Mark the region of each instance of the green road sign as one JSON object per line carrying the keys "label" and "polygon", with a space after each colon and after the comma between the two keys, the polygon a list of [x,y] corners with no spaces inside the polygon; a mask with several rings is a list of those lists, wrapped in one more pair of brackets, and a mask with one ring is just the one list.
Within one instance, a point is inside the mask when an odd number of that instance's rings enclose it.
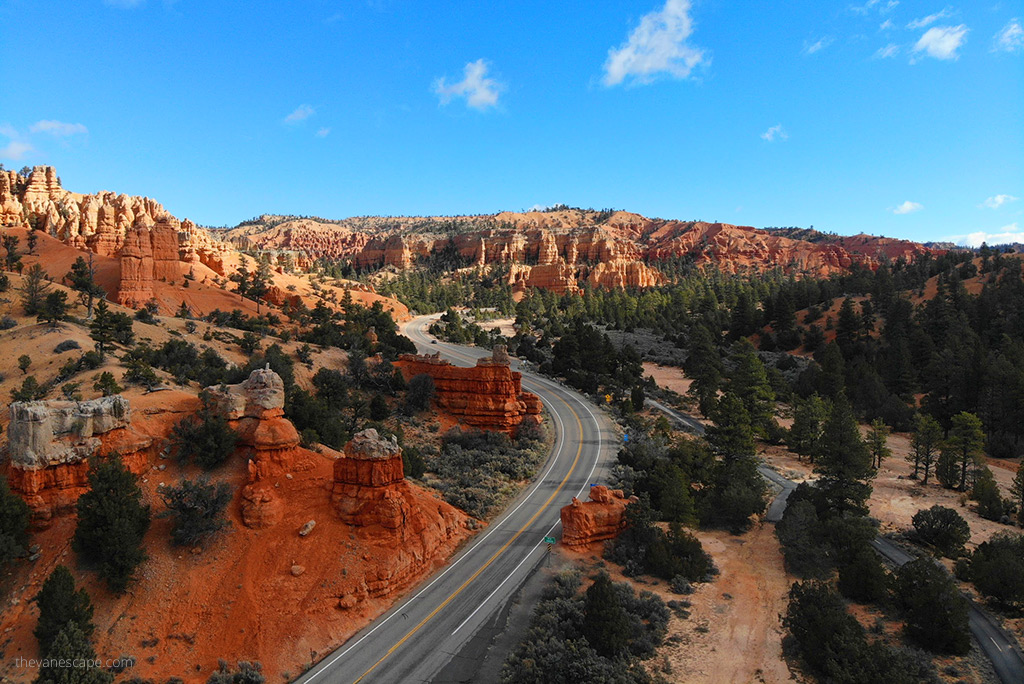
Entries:
{"label": "green road sign", "polygon": [[549,544],[553,544],[557,542],[556,541],[555,538],[548,536],[546,536],[543,541]]}

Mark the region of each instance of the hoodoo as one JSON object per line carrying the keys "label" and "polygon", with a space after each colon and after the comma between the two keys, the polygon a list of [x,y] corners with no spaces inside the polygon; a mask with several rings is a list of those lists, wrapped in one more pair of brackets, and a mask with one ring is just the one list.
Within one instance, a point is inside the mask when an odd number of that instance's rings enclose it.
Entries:
{"label": "hoodoo", "polygon": [[621,490],[609,490],[605,485],[591,486],[588,501],[582,502],[574,497],[569,505],[563,507],[560,512],[563,529],[562,543],[571,547],[579,547],[595,542],[614,538],[626,526],[625,509],[628,504],[637,501],[635,497],[625,498]]}

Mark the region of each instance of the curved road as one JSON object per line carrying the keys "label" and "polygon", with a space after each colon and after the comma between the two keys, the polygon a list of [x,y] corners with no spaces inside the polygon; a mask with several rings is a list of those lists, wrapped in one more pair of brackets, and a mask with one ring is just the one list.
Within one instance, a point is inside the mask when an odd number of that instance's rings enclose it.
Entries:
{"label": "curved road", "polygon": [[[340,682],[429,682],[506,602],[548,552],[545,536],[560,537],[559,509],[576,496],[583,497],[590,484],[605,479],[607,465],[614,457],[618,439],[608,418],[577,393],[547,379],[524,373],[523,388],[540,396],[554,423],[556,437],[551,456],[541,467],[539,476],[506,510],[423,585],[328,656],[297,681],[309,684],[334,684]],[[438,353],[456,365],[473,366],[477,358],[490,354],[484,350],[432,342],[424,330],[436,316],[416,318],[402,328],[423,352]]]}

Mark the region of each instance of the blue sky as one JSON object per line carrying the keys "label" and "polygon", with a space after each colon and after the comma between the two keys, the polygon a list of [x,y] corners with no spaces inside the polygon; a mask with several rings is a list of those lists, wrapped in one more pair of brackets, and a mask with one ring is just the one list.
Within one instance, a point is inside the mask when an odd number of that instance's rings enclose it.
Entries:
{"label": "blue sky", "polygon": [[69,189],[88,193],[103,189],[154,196],[176,215],[208,225],[231,225],[260,213],[289,213],[339,218],[354,215],[487,213],[555,204],[632,210],[649,216],[765,226],[796,225],[849,234],[861,231],[920,240],[948,239],[975,242],[992,235],[1024,241],[1024,157],[1024,0],[946,3],[921,0],[787,1],[666,0],[567,2],[435,2],[295,0],[290,2],[163,0],[0,0],[0,161],[9,168],[52,163]]}

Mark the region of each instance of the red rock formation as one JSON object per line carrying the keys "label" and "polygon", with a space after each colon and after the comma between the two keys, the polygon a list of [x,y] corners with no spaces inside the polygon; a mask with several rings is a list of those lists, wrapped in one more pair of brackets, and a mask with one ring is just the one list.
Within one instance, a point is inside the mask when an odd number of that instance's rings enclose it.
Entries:
{"label": "red rock formation", "polygon": [[303,471],[313,468],[313,463],[299,447],[299,436],[293,424],[283,416],[284,388],[282,378],[268,367],[254,370],[245,382],[235,385],[207,387],[207,392],[214,406],[228,418],[229,423],[238,434],[238,444],[243,454],[248,457],[249,482],[242,492],[242,509],[243,521],[248,527],[261,528],[275,524],[281,519],[282,509],[270,480],[292,471]]}
{"label": "red rock formation", "polygon": [[73,508],[79,496],[88,490],[88,459],[94,455],[103,456],[118,451],[129,469],[138,474],[147,466],[152,439],[136,433],[130,426],[131,414],[128,400],[119,395],[80,402],[67,401],[15,402],[10,406],[9,443],[10,462],[7,466],[7,474],[12,490],[22,496],[29,505],[36,520],[44,522]]}
{"label": "red rock formation", "polygon": [[465,368],[452,365],[436,356],[403,354],[394,365],[399,368],[407,381],[419,374],[427,374],[434,380],[435,399],[439,408],[452,415],[468,426],[486,430],[500,431],[513,434],[523,422],[540,424],[540,401],[537,396],[521,389],[521,373],[511,371],[508,358],[503,348],[496,347],[492,359],[479,359],[475,367]]}
{"label": "red rock formation", "polygon": [[635,497],[625,498],[621,490],[610,490],[602,484],[590,487],[589,501],[583,503],[574,497],[571,503],[560,510],[560,516],[563,528],[562,543],[571,547],[577,547],[613,538],[626,526],[624,514],[625,508],[629,503],[636,501]]}
{"label": "red rock formation", "polygon": [[344,447],[344,455],[335,461],[332,501],[336,513],[341,520],[347,524],[363,527],[377,525],[390,529],[396,529],[403,525],[410,512],[410,508],[404,497],[402,488],[395,485],[404,482],[403,460],[400,448],[394,438],[388,440],[380,438],[375,429],[368,429],[356,434]]}

